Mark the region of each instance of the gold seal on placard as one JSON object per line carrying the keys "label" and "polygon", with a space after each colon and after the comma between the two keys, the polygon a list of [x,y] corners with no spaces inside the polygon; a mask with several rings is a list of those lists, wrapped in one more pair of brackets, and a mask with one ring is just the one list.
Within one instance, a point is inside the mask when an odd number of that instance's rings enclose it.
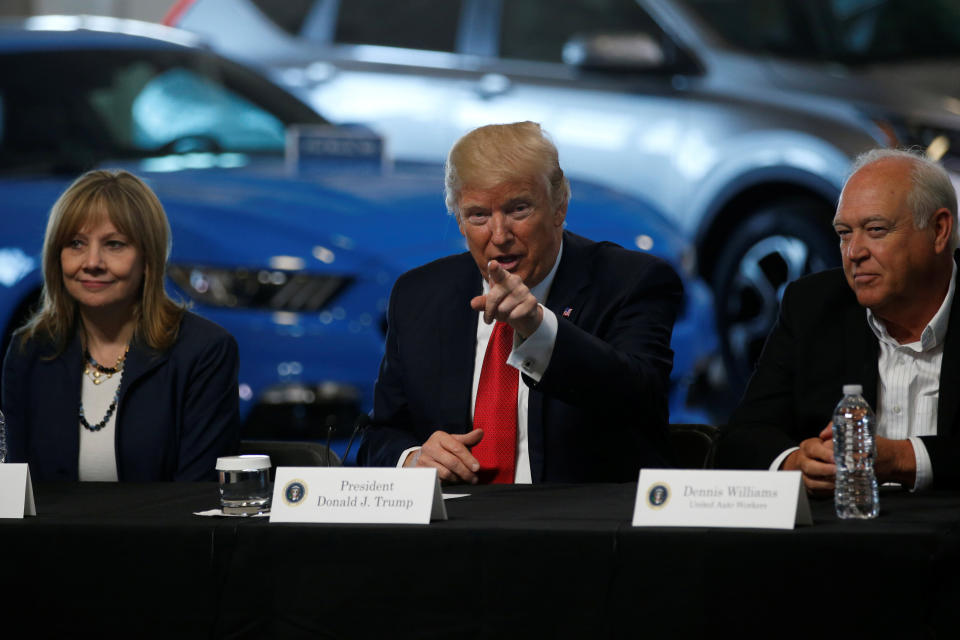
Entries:
{"label": "gold seal on placard", "polygon": [[656,482],[648,488],[647,495],[647,502],[650,509],[661,509],[669,502],[671,494],[671,490],[668,484],[661,482]]}
{"label": "gold seal on placard", "polygon": [[307,487],[305,481],[298,479],[294,479],[287,483],[284,487],[282,495],[285,503],[290,506],[298,506],[302,504],[307,494]]}

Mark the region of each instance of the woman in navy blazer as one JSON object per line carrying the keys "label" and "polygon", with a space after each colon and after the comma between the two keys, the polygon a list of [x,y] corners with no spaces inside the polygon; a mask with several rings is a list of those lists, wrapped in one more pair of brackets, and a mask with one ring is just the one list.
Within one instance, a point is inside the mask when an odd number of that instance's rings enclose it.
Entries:
{"label": "woman in navy blazer", "polygon": [[33,480],[108,480],[137,481],[213,479],[216,457],[235,452],[239,437],[237,343],[224,329],[185,310],[166,295],[163,282],[170,241],[169,223],[157,197],[141,180],[126,171],[92,171],[76,180],[52,207],[43,248],[44,287],[41,308],[13,338],[3,365],[2,402],[7,421],[8,461],[29,463]]}

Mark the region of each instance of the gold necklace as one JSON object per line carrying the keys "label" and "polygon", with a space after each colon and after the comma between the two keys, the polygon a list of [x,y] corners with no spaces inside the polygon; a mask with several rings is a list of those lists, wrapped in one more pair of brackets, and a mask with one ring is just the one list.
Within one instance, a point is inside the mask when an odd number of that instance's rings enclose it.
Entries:
{"label": "gold necklace", "polygon": [[95,385],[100,385],[103,381],[111,379],[113,375],[122,371],[129,348],[129,343],[113,367],[106,367],[101,365],[93,358],[88,350],[84,350],[85,366],[85,373]]}

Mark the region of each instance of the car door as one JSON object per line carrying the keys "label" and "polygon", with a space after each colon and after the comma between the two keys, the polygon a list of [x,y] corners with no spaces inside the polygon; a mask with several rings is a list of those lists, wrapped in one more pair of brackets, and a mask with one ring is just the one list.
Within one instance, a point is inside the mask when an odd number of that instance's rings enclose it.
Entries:
{"label": "car door", "polygon": [[669,216],[675,210],[685,161],[694,160],[677,153],[690,141],[686,124],[687,108],[679,96],[683,87],[668,60],[659,70],[648,73],[628,70],[593,70],[570,63],[570,43],[574,38],[602,34],[649,34],[665,52],[677,49],[663,31],[634,0],[566,0],[560,3],[549,0],[499,0],[489,3],[499,15],[495,23],[497,57],[486,62],[481,83],[487,90],[471,93],[457,115],[461,132],[485,123],[530,120],[539,122],[552,136],[560,152],[562,165],[569,176],[585,179],[651,200]]}
{"label": "car door", "polygon": [[297,28],[301,37],[315,43],[330,42],[322,63],[313,68],[308,100],[332,121],[366,123],[386,137],[389,151],[396,159],[441,162],[454,141],[471,128],[491,123],[530,120],[539,121],[557,142],[567,174],[649,198],[664,212],[679,211],[681,175],[697,162],[696,149],[678,155],[678,150],[697,144],[686,127],[687,109],[679,98],[684,86],[673,73],[600,72],[583,69],[563,61],[564,45],[576,35],[641,32],[651,34],[666,49],[678,49],[634,0],[430,0],[384,3],[377,0],[341,0],[336,6],[319,1]]}
{"label": "car door", "polygon": [[465,12],[476,3],[472,0],[406,0],[401,3],[388,3],[377,0],[340,0],[336,11],[313,25],[305,24],[301,35],[315,42],[329,41],[329,48],[323,57],[324,62],[307,71],[313,74],[307,99],[328,118],[336,122],[363,122],[385,136],[389,152],[397,158],[418,161],[442,162],[450,145],[463,131],[459,112],[482,76],[471,56],[459,54],[458,30],[461,20],[470,18]]}

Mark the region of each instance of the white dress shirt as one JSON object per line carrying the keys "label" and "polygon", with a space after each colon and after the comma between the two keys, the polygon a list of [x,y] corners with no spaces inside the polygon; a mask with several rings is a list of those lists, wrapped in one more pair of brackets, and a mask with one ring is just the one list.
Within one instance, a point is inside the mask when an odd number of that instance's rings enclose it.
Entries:
{"label": "white dress shirt", "polygon": [[[912,444],[916,460],[916,477],[913,490],[923,490],[933,483],[933,470],[929,454],[920,436],[936,435],[941,363],[955,287],[957,268],[955,262],[947,294],[940,307],[923,331],[919,341],[901,344],[889,335],[883,321],[874,315],[870,309],[866,309],[867,322],[879,342],[880,352],[878,363],[879,380],[877,398],[877,436],[892,439],[908,439]],[[776,471],[790,453],[798,448],[794,447],[780,454],[770,468]]]}
{"label": "white dress shirt", "polygon": [[[514,332],[514,347],[506,363],[516,368],[519,379],[517,405],[517,434],[515,484],[528,484],[532,482],[532,474],[530,464],[528,434],[528,412],[529,388],[523,380],[522,373],[538,382],[546,371],[551,358],[558,330],[558,319],[552,311],[541,304],[547,299],[561,258],[563,249],[562,244],[551,271],[541,282],[531,288],[531,292],[540,304],[543,314],[541,325],[524,341]],[[476,397],[486,348],[494,326],[483,321],[483,312],[478,312],[476,345],[470,411],[472,421],[476,403]],[[402,453],[396,466],[401,467],[409,454],[421,448],[413,447]],[[489,292],[489,283],[483,279],[483,295]]]}
{"label": "white dress shirt", "polygon": [[933,483],[933,471],[928,451],[919,436],[936,435],[941,363],[955,287],[957,267],[954,262],[953,271],[946,297],[937,312],[924,329],[918,342],[901,344],[891,337],[882,321],[867,308],[867,320],[880,345],[878,402],[877,413],[878,421],[877,436],[893,439],[909,439],[913,446],[917,468],[914,489],[925,489]]}

